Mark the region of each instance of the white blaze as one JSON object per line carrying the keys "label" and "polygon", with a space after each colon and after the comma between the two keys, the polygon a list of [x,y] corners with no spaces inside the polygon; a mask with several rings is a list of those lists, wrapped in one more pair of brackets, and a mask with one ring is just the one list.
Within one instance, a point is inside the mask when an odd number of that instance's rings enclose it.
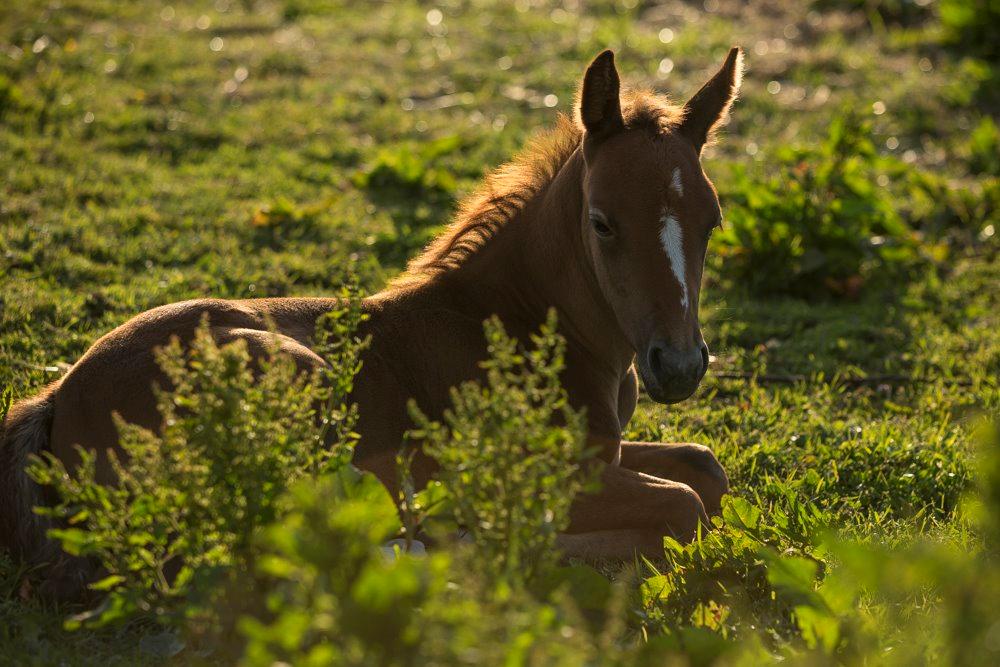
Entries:
{"label": "white blaze", "polygon": [[681,175],[679,167],[675,167],[672,174],[671,186],[678,196],[683,197],[684,191],[683,184],[681,179]]}
{"label": "white blaze", "polygon": [[[681,287],[681,304],[685,311],[688,307],[688,291],[686,283],[686,267],[683,249],[683,235],[681,227],[675,217],[667,212],[661,219],[663,225],[660,235],[661,243],[669,259],[672,271]],[[675,171],[675,176],[679,173]]]}

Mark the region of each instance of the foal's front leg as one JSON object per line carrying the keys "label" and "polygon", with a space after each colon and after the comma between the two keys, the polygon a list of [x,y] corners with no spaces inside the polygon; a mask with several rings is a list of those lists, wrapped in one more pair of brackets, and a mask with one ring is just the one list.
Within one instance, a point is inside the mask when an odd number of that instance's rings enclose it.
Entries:
{"label": "foal's front leg", "polygon": [[728,491],[728,479],[711,450],[699,445],[622,442],[621,447],[621,466],[601,462],[600,491],[578,496],[571,507],[569,529],[558,537],[558,545],[564,554],[589,560],[627,560],[638,554],[653,558],[663,557],[663,536],[671,536],[683,542],[693,539],[700,524],[707,527],[709,514],[719,513],[721,497]]}
{"label": "foal's front leg", "polygon": [[692,488],[700,497],[709,515],[717,514],[721,508],[721,499],[729,490],[729,482],[727,474],[712,451],[704,446],[692,443],[671,443],[621,442],[621,466],[625,468],[658,478],[680,482]]}
{"label": "foal's front leg", "polygon": [[700,525],[706,525],[708,520],[702,501],[696,492],[686,484],[655,477],[604,462],[595,463],[601,467],[600,488],[597,492],[580,494],[571,505],[569,528],[559,538],[558,543],[564,554],[590,560],[615,559],[629,559],[639,554],[655,558],[663,556],[663,536],[671,536],[683,542],[693,539]]}
{"label": "foal's front leg", "polygon": [[[621,442],[620,466],[658,478],[684,483],[696,491],[710,515],[719,513],[721,498],[729,489],[728,477],[712,451],[701,445],[689,443],[673,443]],[[634,412],[639,396],[639,380],[635,367],[631,366],[623,377],[619,387],[617,411],[620,428],[624,431]]]}

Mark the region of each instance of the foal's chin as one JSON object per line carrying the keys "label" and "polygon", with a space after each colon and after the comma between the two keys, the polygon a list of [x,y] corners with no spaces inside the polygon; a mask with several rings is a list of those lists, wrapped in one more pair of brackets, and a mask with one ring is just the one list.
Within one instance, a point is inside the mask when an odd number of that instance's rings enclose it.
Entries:
{"label": "foal's chin", "polygon": [[646,391],[650,398],[656,403],[668,405],[679,403],[689,398],[694,394],[694,389],[685,393],[667,393],[662,390],[658,389],[651,391],[647,386]]}
{"label": "foal's chin", "polygon": [[672,384],[665,387],[654,381],[648,380],[640,368],[640,375],[647,395],[656,403],[668,405],[678,403],[692,397],[700,385],[700,381],[693,384],[688,384],[682,387],[683,383]]}

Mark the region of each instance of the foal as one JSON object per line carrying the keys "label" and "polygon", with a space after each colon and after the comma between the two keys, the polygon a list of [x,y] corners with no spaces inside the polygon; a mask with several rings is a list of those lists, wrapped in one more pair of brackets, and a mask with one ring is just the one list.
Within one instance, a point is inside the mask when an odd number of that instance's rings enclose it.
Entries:
{"label": "foal", "polygon": [[[583,79],[576,122],[562,118],[553,132],[535,142],[521,158],[492,175],[459,212],[454,223],[421,254],[396,281],[362,303],[368,318],[361,333],[372,336],[353,395],[360,412],[355,464],[376,474],[390,489],[395,488],[395,457],[411,424],[406,406],[411,396],[428,416],[439,417],[449,401],[448,388],[482,374],[478,364],[486,355],[481,322],[496,313],[512,334],[523,340],[542,323],[549,308],[556,307],[567,346],[563,383],[574,406],[586,408],[589,445],[599,448],[602,490],[576,500],[561,546],[568,554],[594,558],[618,558],[661,553],[664,534],[689,540],[729,489],[726,475],[711,452],[700,445],[622,442],[621,435],[636,406],[639,377],[653,400],[672,404],[693,394],[708,366],[708,353],[698,323],[700,281],[709,234],[720,221],[719,199],[699,163],[701,148],[732,105],[741,80],[742,56],[734,47],[722,67],[684,107],[678,108],[647,92],[621,96],[612,52],[606,50],[593,61]],[[0,431],[0,542],[30,561],[51,560],[55,552],[43,533],[47,525],[30,511],[43,497],[23,471],[27,456],[47,450],[71,466],[76,462],[74,444],[99,452],[98,473],[114,481],[105,453],[118,447],[112,414],[154,430],[161,424],[151,386],[164,383],[153,353],[175,336],[186,343],[204,317],[218,343],[243,339],[254,356],[269,352],[275,326],[280,345],[305,370],[325,363],[311,348],[316,319],[336,304],[330,299],[278,298],[232,301],[201,299],[163,306],[141,314],[99,339],[64,377],[12,409]],[[426,457],[414,467],[420,484],[434,471]]]}

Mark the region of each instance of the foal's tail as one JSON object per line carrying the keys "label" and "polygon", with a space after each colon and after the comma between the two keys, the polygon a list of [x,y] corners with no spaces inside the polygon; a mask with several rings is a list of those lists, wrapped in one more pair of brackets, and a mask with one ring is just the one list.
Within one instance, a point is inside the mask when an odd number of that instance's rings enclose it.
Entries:
{"label": "foal's tail", "polygon": [[34,514],[33,507],[41,503],[41,488],[24,472],[30,456],[49,449],[50,432],[54,410],[54,395],[55,385],[51,385],[38,395],[15,404],[0,425],[0,549],[6,548],[17,558],[31,561],[37,558],[46,541],[45,533],[49,520]]}

